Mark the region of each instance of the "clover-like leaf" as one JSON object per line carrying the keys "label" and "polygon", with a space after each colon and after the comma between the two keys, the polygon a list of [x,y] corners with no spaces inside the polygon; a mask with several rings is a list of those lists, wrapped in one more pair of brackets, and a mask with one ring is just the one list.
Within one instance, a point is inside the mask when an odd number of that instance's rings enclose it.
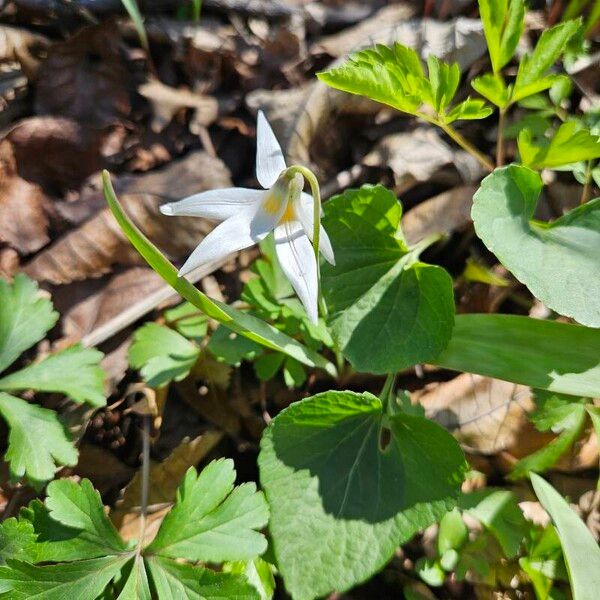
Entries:
{"label": "clover-like leaf", "polygon": [[520,131],[518,138],[518,147],[522,163],[533,169],[552,168],[577,162],[600,158],[600,138],[579,125],[576,121],[570,121],[562,124],[549,141],[544,139],[542,143],[534,141],[528,128]]}
{"label": "clover-like leaf", "polygon": [[173,380],[179,381],[187,376],[200,355],[200,348],[173,329],[155,323],[146,323],[135,332],[133,342],[128,353],[129,364],[136,369],[141,369],[141,374],[150,387],[160,387]]}
{"label": "clover-like leaf", "polygon": [[0,379],[0,390],[15,391],[33,389],[37,391],[62,393],[68,396],[76,402],[86,402],[93,406],[101,406],[105,404],[104,385],[104,372],[99,364],[104,355],[97,350],[75,345]]}
{"label": "clover-like leaf", "polygon": [[357,190],[350,190],[330,200],[325,207],[324,225],[330,236],[336,256],[336,266],[322,265],[322,289],[330,308],[333,335],[344,354],[357,370],[379,373],[397,371],[417,363],[431,360],[441,352],[450,338],[454,320],[454,307],[452,279],[443,268],[418,262],[418,250],[410,249],[399,234],[401,207],[394,195],[382,186],[366,185]]}
{"label": "clover-like leaf", "polygon": [[54,311],[51,301],[38,295],[38,287],[36,282],[22,274],[17,274],[12,285],[0,278],[0,373],[10,365],[23,352],[42,339],[45,335],[55,324],[58,318],[58,313]]}
{"label": "clover-like leaf", "polygon": [[263,436],[259,458],[260,478],[271,509],[270,526],[278,567],[292,596],[308,600],[325,595],[333,590],[341,592],[368,578],[389,560],[398,546],[435,521],[454,506],[466,466],[463,454],[455,439],[440,426],[424,418],[399,412],[392,416],[385,416],[381,401],[370,393],[338,392],[330,391],[292,404],[273,420]]}
{"label": "clover-like leaf", "polygon": [[31,404],[19,398],[0,392],[0,413],[10,427],[7,450],[4,459],[9,463],[11,478],[18,479],[25,476],[35,487],[53,478],[57,465],[74,466],[77,462],[77,452],[65,428],[54,411]]}
{"label": "clover-like leaf", "polygon": [[474,198],[472,216],[477,234],[488,248],[536,297],[558,313],[571,317],[585,325],[600,327],[600,199],[593,200],[573,210],[551,223],[540,223],[532,219],[542,187],[541,177],[534,171],[522,166],[511,165],[498,169],[484,179]]}
{"label": "clover-like leaf", "polygon": [[220,459],[211,463],[198,475],[193,467],[188,470],[177,494],[177,501],[162,523],[156,537],[147,549],[150,553],[173,558],[183,558],[193,561],[207,561],[214,562],[251,559],[263,553],[267,546],[266,538],[256,530],[266,525],[268,518],[268,508],[262,493],[256,491],[255,483],[245,483],[234,488],[235,472],[232,460]]}

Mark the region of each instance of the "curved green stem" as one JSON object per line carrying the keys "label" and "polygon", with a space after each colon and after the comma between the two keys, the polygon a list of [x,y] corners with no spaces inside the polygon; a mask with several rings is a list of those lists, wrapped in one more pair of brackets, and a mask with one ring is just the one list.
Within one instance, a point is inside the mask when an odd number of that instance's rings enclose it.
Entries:
{"label": "curved green stem", "polygon": [[449,125],[437,120],[436,124],[450,137],[460,146],[466,151],[476,158],[490,173],[494,170],[494,164],[482,153],[469,142],[459,133]]}

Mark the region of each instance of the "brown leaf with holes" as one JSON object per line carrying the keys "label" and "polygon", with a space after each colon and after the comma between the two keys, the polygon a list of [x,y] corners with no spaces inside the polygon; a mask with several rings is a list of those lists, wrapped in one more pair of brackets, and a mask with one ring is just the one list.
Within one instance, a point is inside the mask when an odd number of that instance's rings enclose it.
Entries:
{"label": "brown leaf with holes", "polygon": [[114,23],[107,21],[102,24],[84,28],[65,41],[54,44],[49,48],[47,58],[40,66],[35,88],[35,110],[37,114],[50,114],[64,116],[100,128],[114,123],[129,114],[131,110],[131,96],[135,89],[135,72],[131,62],[127,60],[127,50]]}
{"label": "brown leaf with holes", "polygon": [[52,211],[52,203],[39,186],[23,179],[17,174],[17,163],[12,146],[7,140],[0,141],[0,242],[6,242],[24,256],[36,251],[49,242],[47,231],[49,223],[49,215]]}
{"label": "brown leaf with holes", "polygon": [[[115,187],[124,208],[141,230],[172,260],[178,260],[186,256],[213,227],[207,220],[192,217],[173,218],[162,215],[159,211],[159,206],[169,200],[175,200],[205,190],[231,186],[230,173],[220,159],[211,156],[204,152],[194,152],[179,161],[174,161],[162,169],[138,176],[127,176],[115,180]],[[89,278],[99,277],[110,271],[114,265],[130,266],[145,264],[127,240],[108,209],[103,208],[76,229],[66,234],[47,249],[35,257],[25,268],[25,272],[39,281],[46,281],[56,284],[64,284]],[[101,203],[101,191],[97,180],[97,203]]]}

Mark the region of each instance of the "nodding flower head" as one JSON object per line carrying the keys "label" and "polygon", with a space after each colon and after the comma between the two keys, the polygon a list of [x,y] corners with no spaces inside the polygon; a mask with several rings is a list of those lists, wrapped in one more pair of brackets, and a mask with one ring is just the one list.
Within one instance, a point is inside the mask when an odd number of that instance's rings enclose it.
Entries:
{"label": "nodding flower head", "polygon": [[[281,267],[304,306],[311,321],[318,322],[318,271],[316,259],[311,243],[314,230],[314,200],[310,194],[303,192],[304,180],[301,174],[287,167],[281,148],[264,114],[259,110],[257,124],[256,178],[264,189],[230,188],[206,191],[160,207],[161,212],[166,215],[202,217],[222,222],[202,240],[179,271],[179,276],[184,276],[200,266],[219,259],[260,242],[273,230],[276,250]],[[334,265],[334,256],[330,241],[321,225],[319,235],[319,250],[327,261]]]}

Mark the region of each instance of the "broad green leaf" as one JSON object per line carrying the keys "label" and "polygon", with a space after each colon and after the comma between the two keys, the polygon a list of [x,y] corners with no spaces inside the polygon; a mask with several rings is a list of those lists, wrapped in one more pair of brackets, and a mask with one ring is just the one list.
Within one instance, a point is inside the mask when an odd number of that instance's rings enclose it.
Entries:
{"label": "broad green leaf", "polygon": [[581,25],[581,19],[561,23],[549,29],[544,30],[531,55],[524,56],[521,60],[514,86],[511,100],[515,102],[548,88],[554,84],[556,77],[546,74],[562,54],[570,38],[575,35]]}
{"label": "broad green leaf", "polygon": [[237,367],[244,360],[253,360],[262,353],[262,349],[260,345],[232,331],[224,326],[219,326],[214,332],[209,341],[207,348],[218,360]]}
{"label": "broad green leaf", "polygon": [[598,596],[598,591],[600,587],[600,548],[588,529],[558,492],[540,476],[532,473],[531,480],[535,492],[540,502],[550,515],[557,529],[569,574],[573,596],[577,600],[595,600]]}
{"label": "broad green leaf", "polygon": [[533,169],[552,168],[588,160],[600,158],[600,138],[592,134],[586,129],[579,128],[579,124],[573,120],[562,124],[550,140],[541,144],[534,141],[531,134],[527,129],[523,129],[518,136],[518,143],[519,153],[523,164]]}
{"label": "broad green leaf", "polygon": [[167,324],[187,338],[192,339],[198,342],[202,341],[207,334],[208,328],[208,320],[206,316],[198,310],[199,309],[189,302],[184,302],[175,307],[164,311],[163,315]]}
{"label": "broad green leaf", "polygon": [[38,287],[36,282],[22,274],[17,274],[12,285],[0,278],[0,372],[7,368],[23,352],[42,339],[45,335],[55,324],[58,318],[58,313],[54,311],[51,301],[38,295]]}
{"label": "broad green leaf", "polygon": [[194,468],[189,469],[177,493],[176,503],[163,521],[155,539],[147,549],[150,553],[173,558],[183,558],[193,561],[219,562],[233,560],[249,560],[266,551],[267,543],[265,537],[256,530],[265,526],[268,520],[268,508],[262,493],[256,491],[255,483],[245,483],[234,488],[235,472],[231,459],[212,461],[198,476]]}
{"label": "broad green leaf", "polygon": [[208,569],[179,563],[160,556],[146,557],[145,561],[152,587],[160,600],[260,600],[260,596],[254,587],[242,577],[225,573],[217,573]]}
{"label": "broad green leaf", "polygon": [[39,362],[35,363],[5,377],[0,379],[0,390],[15,391],[31,389],[36,391],[61,393],[66,395],[76,402],[85,402],[96,407],[103,406],[106,402],[104,391],[104,382],[105,374],[100,365],[103,354],[97,350],[83,347],[78,344],[51,355]]}
{"label": "broad green leaf", "polygon": [[141,556],[136,556],[126,568],[130,568],[126,576],[126,581],[116,600],[152,600],[150,588],[144,560]]}
{"label": "broad green leaf", "polygon": [[449,550],[454,550],[458,549],[467,541],[469,532],[458,509],[454,509],[445,515],[440,521],[437,542],[438,554],[442,555]]}
{"label": "broad green leaf", "polygon": [[550,308],[585,325],[600,327],[600,199],[593,200],[572,210],[552,223],[539,222],[532,219],[542,187],[542,179],[538,173],[522,166],[510,165],[496,170],[484,180],[475,195],[471,213],[477,234],[488,248],[535,296]]}
{"label": "broad green leaf", "polygon": [[572,413],[559,436],[535,452],[525,457],[517,462],[510,474],[510,479],[515,480],[526,477],[532,472],[543,472],[551,468],[560,458],[564,454],[569,450],[581,434],[584,426],[587,414],[583,405],[574,403],[571,407]]}
{"label": "broad green leaf", "polygon": [[11,478],[19,479],[25,476],[34,486],[39,486],[44,482],[53,478],[57,465],[74,466],[77,462],[77,452],[65,428],[54,411],[31,404],[19,398],[0,392],[0,415],[5,419],[9,426],[8,448],[3,458],[9,463]]}
{"label": "broad green leaf", "polygon": [[523,0],[479,0],[479,8],[494,73],[498,73],[511,59],[515,51],[523,31],[524,25],[525,6]]}
{"label": "broad green leaf", "polygon": [[441,517],[453,507],[466,466],[463,454],[454,438],[440,426],[424,418],[400,413],[390,417],[384,414],[381,401],[372,394],[330,391],[292,404],[273,420],[263,435],[259,459],[260,479],[270,505],[271,514],[270,527],[278,568],[282,574],[288,591],[298,600],[308,600],[325,595],[333,590],[341,592],[368,578],[389,560],[398,546]]}
{"label": "broad green leaf", "polygon": [[518,554],[521,544],[527,534],[529,527],[517,502],[516,496],[508,490],[495,490],[490,488],[475,491],[461,496],[459,500],[459,507],[484,525],[497,540],[501,546],[506,558],[513,558]]}
{"label": "broad green leaf", "polygon": [[476,91],[493,104],[502,109],[509,105],[510,97],[510,91],[501,75],[488,73],[476,78],[472,80],[471,85]]}
{"label": "broad green leaf", "polygon": [[146,323],[134,333],[134,338],[128,352],[128,361],[133,368],[140,369],[141,375],[150,387],[158,388],[174,380],[179,381],[186,377],[196,362],[200,354],[200,348],[177,332],[167,327],[154,323]]}
{"label": "broad green leaf", "polygon": [[112,556],[68,563],[43,566],[36,566],[16,561],[9,561],[8,565],[0,567],[0,597],[9,600],[29,600],[34,598],[42,600],[63,600],[67,599],[88,600],[96,600],[108,584],[119,572],[128,559],[128,556]]}
{"label": "broad green leaf", "polygon": [[34,556],[33,548],[36,540],[36,534],[31,523],[22,519],[17,519],[13,517],[5,520],[0,524],[0,565],[5,564],[7,559],[13,559],[30,562]]}
{"label": "broad green leaf", "polygon": [[329,233],[336,256],[336,266],[322,265],[322,290],[330,308],[332,334],[345,356],[357,370],[378,373],[397,371],[417,363],[433,359],[446,346],[451,334],[454,318],[452,279],[443,268],[418,262],[418,249],[409,249],[399,233],[401,207],[393,193],[380,185],[366,185],[359,189],[350,190],[331,199],[325,206],[324,226]]}
{"label": "broad green leaf", "polygon": [[538,388],[576,396],[596,397],[600,389],[600,330],[569,324],[511,315],[487,314],[458,315],[448,347],[432,362],[442,367],[459,371],[474,373]]}
{"label": "broad green leaf", "polygon": [[251,315],[237,310],[221,302],[209,298],[184,278],[177,277],[177,270],[141,232],[124,212],[115,195],[108,172],[103,171],[103,184],[104,194],[110,209],[127,238],[151,267],[185,299],[190,302],[209,317],[228,327],[237,333],[268,348],[284,353],[295,358],[307,366],[322,368],[335,377],[336,372],[335,367],[326,359],[270,325]]}

